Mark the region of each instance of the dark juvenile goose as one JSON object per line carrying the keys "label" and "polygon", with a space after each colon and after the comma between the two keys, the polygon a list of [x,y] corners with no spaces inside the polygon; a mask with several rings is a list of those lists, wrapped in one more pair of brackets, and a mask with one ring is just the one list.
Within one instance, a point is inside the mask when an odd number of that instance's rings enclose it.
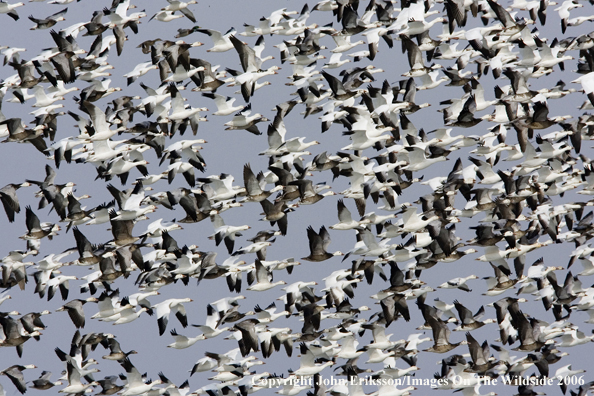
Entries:
{"label": "dark juvenile goose", "polygon": [[386,323],[387,328],[393,321],[397,319],[397,315],[400,314],[407,322],[410,321],[410,316],[408,307],[406,303],[406,299],[404,295],[398,293],[391,296],[384,298],[380,302]]}
{"label": "dark juvenile goose", "polygon": [[451,351],[459,345],[463,343],[468,343],[465,341],[456,343],[452,343],[448,340],[451,332],[448,327],[446,323],[438,318],[431,315],[428,315],[426,319],[432,330],[434,342],[433,346],[423,351],[429,352],[440,353],[445,353]]}
{"label": "dark juvenile goose", "polygon": [[124,388],[124,386],[116,384],[118,377],[116,376],[108,376],[103,379],[97,381],[102,388],[101,392],[97,393],[97,395],[111,395],[115,394]]}
{"label": "dark juvenile goose", "polygon": [[29,240],[37,240],[42,238],[47,237],[51,240],[57,233],[61,227],[55,224],[45,223],[41,224],[39,219],[32,210],[30,206],[26,206],[26,224],[28,232],[19,238]]}
{"label": "dark juvenile goose", "polygon": [[492,363],[489,361],[490,353],[489,343],[485,340],[481,346],[468,331],[466,334],[466,338],[468,346],[472,360],[471,371],[479,373],[483,373],[487,370],[492,367]]}
{"label": "dark juvenile goose", "polygon": [[310,225],[307,229],[307,234],[309,241],[310,253],[307,257],[303,257],[302,260],[317,262],[325,261],[334,256],[343,255],[343,253],[339,251],[332,253],[327,252],[327,249],[331,241],[330,236],[325,226],[321,226],[319,233],[316,233]]}
{"label": "dark juvenile goose", "polygon": [[242,338],[239,342],[239,345],[242,356],[247,356],[252,349],[255,353],[259,351],[259,344],[258,337],[256,331],[256,325],[260,323],[258,319],[251,318],[242,321],[234,325],[234,329],[239,330],[241,333]]}
{"label": "dark juvenile goose", "polygon": [[494,323],[494,320],[490,319],[483,321],[478,320],[484,313],[484,309],[483,305],[474,316],[471,311],[463,305],[456,300],[454,300],[454,305],[459,315],[461,324],[455,331],[473,330],[481,327],[488,323]]}
{"label": "dark juvenile goose", "polygon": [[128,352],[123,352],[118,341],[114,338],[109,338],[107,341],[109,346],[110,354],[102,357],[103,359],[121,361],[127,357],[131,354],[137,354],[136,350],[132,350]]}
{"label": "dark juvenile goose", "polygon": [[322,74],[327,81],[333,93],[334,98],[337,100],[345,100],[350,98],[356,95],[358,93],[351,91],[347,91],[340,80],[326,72],[322,70]]}
{"label": "dark juvenile goose", "polygon": [[17,351],[18,356],[21,357],[23,352],[23,344],[31,338],[38,336],[42,334],[37,331],[33,331],[25,335],[22,334],[24,333],[22,323],[16,321],[8,316],[0,317],[0,327],[1,325],[5,336],[5,339],[0,342],[0,346],[15,346]]}
{"label": "dark juvenile goose", "polygon": [[260,202],[266,199],[275,191],[283,187],[278,187],[270,191],[263,190],[260,184],[260,180],[263,176],[262,172],[259,173],[257,178],[253,172],[251,168],[250,164],[245,164],[243,170],[243,174],[244,184],[247,194],[246,199],[247,201]]}
{"label": "dark juvenile goose", "polygon": [[511,36],[518,33],[526,27],[526,22],[524,21],[515,20],[506,9],[495,1],[491,0],[488,0],[488,4],[496,15],[497,19],[504,25],[503,31],[499,33],[500,35]]}
{"label": "dark juvenile goose", "polygon": [[57,22],[65,20],[64,15],[68,12],[68,7],[62,10],[51,15],[46,18],[41,19],[35,18],[32,15],[28,17],[30,20],[37,25],[29,29],[31,30],[46,29],[54,26]]}
{"label": "dark juvenile goose", "polygon": [[40,390],[46,390],[58,385],[62,385],[62,381],[52,382],[50,380],[52,373],[48,371],[43,371],[38,379],[32,381],[32,386],[29,387],[32,388]]}
{"label": "dark juvenile goose", "polygon": [[259,201],[264,211],[265,216],[263,220],[269,221],[272,226],[277,222],[281,235],[286,235],[288,225],[287,212],[291,210],[287,207],[286,202],[282,201],[275,202],[274,204],[266,199]]}
{"label": "dark juvenile goose", "polygon": [[21,118],[9,118],[0,122],[0,125],[6,125],[9,135],[3,142],[14,142],[23,143],[29,141],[33,141],[41,137],[43,133],[44,126],[39,126],[32,129],[28,129],[22,122]]}
{"label": "dark juvenile goose", "polygon": [[135,223],[134,220],[114,220],[114,218],[118,216],[114,209],[110,213],[111,230],[114,238],[113,243],[118,246],[123,246],[131,244],[137,241],[140,238],[132,236],[132,231]]}
{"label": "dark juvenile goose", "polygon": [[[533,327],[528,320],[522,311],[518,311],[516,315],[512,315],[512,323],[514,327],[518,329],[518,334],[520,341],[521,345],[512,349],[518,351],[528,351],[526,352],[539,351],[546,343],[535,338]],[[552,343],[552,339],[545,342],[548,344]]]}
{"label": "dark juvenile goose", "polygon": [[10,223],[14,222],[15,214],[20,212],[20,206],[16,192],[19,188],[24,187],[30,186],[30,183],[25,182],[20,184],[14,184],[12,183],[5,186],[0,189],[0,200],[1,200]]}
{"label": "dark juvenile goose", "polygon": [[56,312],[67,311],[72,321],[76,328],[84,328],[85,324],[85,317],[83,307],[84,304],[88,302],[98,302],[98,298],[90,297],[85,300],[78,299],[74,299],[56,310]]}
{"label": "dark juvenile goose", "polygon": [[27,391],[26,385],[22,371],[26,369],[32,369],[37,367],[31,364],[32,365],[13,365],[2,371],[0,371],[0,375],[6,375],[11,381],[15,386],[20,393],[23,394]]}
{"label": "dark juvenile goose", "polygon": [[181,223],[192,223],[201,221],[209,217],[212,210],[210,203],[208,199],[205,194],[196,194],[191,195],[184,195],[179,199],[179,203],[181,207],[185,210],[186,214],[185,218],[178,221]]}
{"label": "dark juvenile goose", "polygon": [[299,203],[304,205],[313,204],[321,200],[326,196],[332,195],[336,195],[333,191],[329,191],[325,193],[321,194],[315,190],[312,180],[308,179],[299,179],[289,183],[291,185],[297,185],[299,189],[300,199]]}

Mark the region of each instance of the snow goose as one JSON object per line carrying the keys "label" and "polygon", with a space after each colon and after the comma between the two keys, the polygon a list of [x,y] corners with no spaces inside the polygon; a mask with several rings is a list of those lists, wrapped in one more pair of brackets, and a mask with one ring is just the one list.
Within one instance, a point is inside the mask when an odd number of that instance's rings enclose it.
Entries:
{"label": "snow goose", "polygon": [[232,114],[237,112],[243,110],[245,106],[232,106],[236,98],[228,97],[213,93],[203,93],[202,96],[207,97],[214,100],[217,107],[217,111],[213,113],[213,115],[224,116]]}
{"label": "snow goose", "polygon": [[466,285],[466,282],[471,279],[478,279],[479,277],[475,275],[470,275],[466,277],[460,277],[454,278],[438,286],[438,288],[451,289],[458,289],[469,292],[473,290],[468,288],[468,285]]}
{"label": "snow goose", "polygon": [[272,272],[268,268],[263,265],[259,259],[255,259],[255,277],[256,283],[251,286],[247,288],[247,290],[256,291],[265,291],[270,289],[276,286],[286,284],[283,280],[272,283],[273,277]]}
{"label": "snow goose", "polygon": [[345,202],[341,199],[337,201],[337,204],[339,223],[336,224],[329,227],[330,229],[339,230],[347,230],[361,228],[365,224],[371,223],[369,219],[363,219],[359,221],[353,220],[351,213],[348,209],[344,203]]}
{"label": "snow goose", "polygon": [[421,85],[416,88],[419,90],[425,90],[432,89],[437,87],[443,83],[450,80],[447,77],[443,76],[438,79],[440,71],[436,70],[420,76],[421,81]]}
{"label": "snow goose", "polygon": [[178,11],[185,16],[194,23],[197,23],[194,15],[187,7],[191,4],[197,4],[197,0],[190,0],[186,2],[177,0],[168,0],[169,4],[163,10],[175,12]]}
{"label": "snow goose", "polygon": [[281,26],[273,26],[271,21],[269,18],[261,17],[258,26],[246,24],[244,22],[244,27],[245,31],[238,34],[242,36],[250,37],[263,36],[269,34],[271,35],[283,29]]}
{"label": "snow goose", "polygon": [[162,384],[162,379],[157,380],[147,383],[145,383],[142,376],[136,367],[132,365],[132,364],[128,358],[126,358],[120,363],[126,372],[126,376],[127,382],[121,395],[124,396],[130,396],[142,394],[149,391],[153,389],[155,385]]}
{"label": "snow goose", "polygon": [[184,99],[179,92],[175,84],[171,83],[169,86],[169,90],[171,97],[171,114],[166,118],[173,121],[180,121],[191,118],[196,115],[201,111],[206,111],[209,109],[203,108],[192,108],[186,109],[184,103]]}
{"label": "snow goose", "polygon": [[409,207],[403,207],[404,212],[403,217],[403,222],[401,230],[403,232],[416,232],[420,230],[426,226],[433,221],[437,220],[438,216],[434,215],[429,217],[422,216],[420,217],[417,213],[417,208],[413,206]]}
{"label": "snow goose", "polygon": [[247,225],[237,226],[230,226],[225,224],[222,218],[219,214],[211,214],[210,216],[214,229],[214,234],[210,235],[209,239],[214,239],[217,246],[223,241],[224,241],[229,253],[232,254],[234,246],[235,238],[236,236],[241,235],[241,231],[244,231],[251,228],[251,227]]}
{"label": "snow goose", "polygon": [[187,327],[187,320],[186,311],[183,303],[191,302],[194,301],[190,298],[184,298],[180,299],[169,299],[155,305],[151,308],[156,309],[157,314],[157,318],[159,330],[159,335],[163,335],[167,326],[168,321],[170,312],[173,311],[183,327]]}
{"label": "snow goose", "polygon": [[68,386],[64,388],[59,391],[60,393],[75,394],[84,393],[89,387],[94,386],[99,384],[95,381],[84,384],[81,381],[81,374],[77,368],[71,363],[67,363],[67,370]]}
{"label": "snow goose", "polygon": [[98,306],[99,312],[91,317],[93,319],[99,318],[99,320],[110,317],[117,314],[128,307],[129,303],[128,305],[123,298],[121,303],[119,300],[119,293],[117,290],[112,293],[109,293],[106,291],[103,292],[98,299]]}
{"label": "snow goose", "polygon": [[560,341],[554,347],[571,347],[579,345],[582,345],[594,340],[594,335],[590,336],[587,336],[582,332],[574,328],[566,332],[560,337]]}
{"label": "snow goose", "polygon": [[106,164],[105,168],[99,168],[98,171],[100,173],[100,177],[110,180],[112,176],[118,176],[123,184],[125,184],[128,177],[129,173],[132,169],[137,168],[141,174],[145,176],[149,174],[145,166],[150,163],[144,159],[140,160],[128,160],[123,157],[116,157],[111,160]]}
{"label": "snow goose", "polygon": [[137,183],[135,186],[133,191],[129,198],[125,200],[121,206],[121,210],[117,211],[117,216],[112,219],[113,221],[120,220],[136,220],[137,218],[149,213],[155,212],[157,208],[155,205],[149,205],[145,207],[140,206],[145,197],[142,183]]}
{"label": "snow goose", "polygon": [[[265,260],[266,250],[267,247],[272,246],[272,244],[275,240],[269,241],[271,242],[265,241],[258,241],[246,246],[239,249],[232,254],[233,256],[254,253],[256,253],[259,260]],[[279,235],[282,234],[280,231],[276,231]]]}
{"label": "snow goose", "polygon": [[218,31],[210,29],[196,29],[197,32],[201,33],[206,34],[212,39],[213,43],[213,47],[207,50],[207,52],[225,52],[235,47],[229,38],[236,33],[236,29],[232,27],[224,34]]}
{"label": "snow goose", "polygon": [[178,334],[176,330],[174,329],[170,331],[171,336],[174,338],[174,342],[166,347],[170,348],[179,349],[184,349],[194,345],[197,341],[206,339],[203,333],[195,337],[189,337],[182,335]]}
{"label": "snow goose", "polygon": [[17,8],[26,4],[22,2],[10,4],[3,1],[3,2],[0,3],[0,14],[4,14],[5,13],[9,16],[16,21],[20,18],[16,10],[16,8]]}
{"label": "snow goose", "polygon": [[127,78],[127,85],[130,85],[140,77],[152,70],[158,69],[157,65],[152,64],[152,62],[143,62],[145,63],[140,63],[135,66],[133,70],[125,74],[122,75]]}
{"label": "snow goose", "polygon": [[136,311],[134,307],[129,305],[122,310],[118,313],[110,318],[114,321],[113,325],[117,325],[129,323],[139,318],[142,313],[148,311],[148,308],[144,307],[137,311]]}
{"label": "snow goose", "polygon": [[240,112],[236,113],[232,120],[224,124],[227,128],[224,129],[229,130],[239,130],[244,129],[256,135],[260,135],[261,133],[258,128],[256,124],[260,122],[264,122],[269,120],[267,118],[258,113],[251,115],[251,105],[244,107]]}
{"label": "snow goose", "polygon": [[338,52],[333,54],[332,55],[328,61],[322,68],[326,68],[331,69],[338,68],[351,61],[350,59],[341,59],[342,53]]}
{"label": "snow goose", "polygon": [[176,19],[182,18],[185,16],[182,14],[177,14],[176,15],[174,11],[165,10],[161,10],[152,16],[149,21],[156,20],[162,22],[168,22],[172,21]]}
{"label": "snow goose", "polygon": [[255,306],[254,311],[258,320],[262,323],[270,323],[279,318],[288,314],[288,311],[283,311],[275,314],[276,308],[276,304],[273,302],[263,309],[258,305]]}
{"label": "snow goose", "polygon": [[[83,101],[82,105],[86,111],[90,116],[94,131],[93,135],[87,140],[93,141],[100,140],[105,140],[109,139],[115,135],[119,130],[111,130],[107,122],[105,113],[99,108],[90,102],[88,101]],[[88,138],[82,134],[80,138],[86,139]]]}
{"label": "snow goose", "polygon": [[571,82],[574,83],[581,83],[583,91],[587,96],[593,106],[594,104],[594,72],[591,72]]}
{"label": "snow goose", "polygon": [[207,304],[207,318],[204,325],[192,325],[193,327],[197,327],[203,332],[202,336],[206,339],[212,338],[216,337],[229,329],[228,327],[220,328],[217,325],[220,318],[219,312],[215,310],[211,304]]}
{"label": "snow goose", "polygon": [[343,338],[343,342],[338,352],[334,357],[349,359],[354,359],[362,355],[365,351],[364,349],[358,350],[356,349],[359,343],[352,334]]}
{"label": "snow goose", "polygon": [[554,11],[557,11],[561,20],[561,25],[562,33],[565,33],[567,27],[570,14],[570,10],[576,8],[583,7],[583,5],[577,2],[570,0],[565,0],[560,6],[554,9]]}
{"label": "snow goose", "polygon": [[295,370],[292,374],[296,376],[309,376],[317,374],[324,370],[327,367],[331,366],[335,363],[330,360],[320,364],[315,364],[315,358],[312,352],[302,343],[301,352],[301,356],[300,365],[299,369]]}

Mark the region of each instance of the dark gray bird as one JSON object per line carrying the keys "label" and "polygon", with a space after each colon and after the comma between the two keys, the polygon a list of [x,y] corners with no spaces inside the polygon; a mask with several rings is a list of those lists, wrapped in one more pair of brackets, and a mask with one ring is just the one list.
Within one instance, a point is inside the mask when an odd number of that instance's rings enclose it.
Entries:
{"label": "dark gray bird", "polygon": [[32,369],[37,367],[31,364],[29,365],[14,365],[2,371],[0,371],[0,375],[6,375],[11,381],[15,386],[20,393],[23,394],[27,391],[26,385],[22,371],[26,369]]}
{"label": "dark gray bird", "polygon": [[83,307],[84,304],[88,302],[96,302],[99,300],[94,297],[90,297],[84,300],[79,299],[75,299],[69,302],[56,310],[56,312],[67,311],[72,321],[76,328],[84,328],[85,324],[85,317]]}
{"label": "dark gray bird", "polygon": [[259,343],[256,331],[256,325],[260,323],[258,319],[251,318],[242,321],[234,325],[234,329],[241,331],[242,338],[238,340],[239,346],[242,356],[247,356],[250,351],[259,352]]}
{"label": "dark gray bird", "polygon": [[16,192],[19,188],[24,187],[30,186],[30,183],[26,182],[19,184],[14,184],[12,183],[5,186],[0,189],[0,200],[1,200],[10,223],[14,222],[15,213],[20,213],[20,206],[18,198]]}
{"label": "dark gray bird", "polygon": [[36,23],[36,25],[29,30],[46,29],[53,27],[57,22],[65,20],[64,15],[68,12],[68,7],[62,10],[42,19],[34,18],[32,15],[28,17],[32,22]]}

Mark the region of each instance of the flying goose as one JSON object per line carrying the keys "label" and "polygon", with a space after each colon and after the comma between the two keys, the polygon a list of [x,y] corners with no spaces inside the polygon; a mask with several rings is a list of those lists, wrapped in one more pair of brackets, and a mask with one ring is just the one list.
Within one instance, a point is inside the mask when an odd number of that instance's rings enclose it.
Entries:
{"label": "flying goose", "polygon": [[27,391],[27,389],[22,371],[26,369],[32,369],[37,367],[32,364],[28,365],[15,365],[11,366],[4,370],[0,371],[0,375],[4,375],[8,377],[15,386],[20,393],[23,394]]}
{"label": "flying goose", "polygon": [[232,120],[224,124],[226,126],[226,130],[245,130],[256,135],[261,135],[256,123],[268,121],[267,118],[258,113],[251,115],[251,104],[242,109],[240,112],[236,113]]}
{"label": "flying goose", "polygon": [[207,97],[214,100],[217,107],[217,111],[213,113],[213,115],[224,116],[232,114],[243,110],[245,106],[232,106],[236,99],[237,98],[227,97],[214,93],[203,93],[202,96]]}
{"label": "flying goose", "polygon": [[210,29],[203,29],[199,28],[194,31],[201,33],[206,34],[210,37],[213,42],[213,47],[207,50],[207,52],[225,52],[230,50],[234,48],[234,46],[230,39],[236,32],[235,28],[232,27],[224,34],[216,30]]}
{"label": "flying goose", "polygon": [[84,304],[88,302],[98,302],[98,299],[94,297],[90,297],[84,300],[78,299],[72,300],[66,304],[57,309],[56,312],[67,311],[72,321],[76,328],[84,328],[85,324],[85,317],[83,307]]}
{"label": "flying goose", "polygon": [[242,356],[247,356],[252,349],[255,353],[259,351],[259,343],[257,335],[256,326],[260,323],[258,319],[250,318],[252,319],[246,319],[236,324],[235,324],[233,328],[241,333],[241,336],[239,345]]}
{"label": "flying goose", "polygon": [[26,182],[19,184],[9,184],[5,186],[0,189],[0,200],[1,200],[8,218],[9,222],[14,222],[14,213],[20,213],[20,207],[18,199],[16,192],[19,188],[24,187],[30,186],[32,184]]}
{"label": "flying goose", "polygon": [[363,224],[367,224],[371,221],[368,219],[363,219],[359,221],[353,220],[351,213],[345,205],[343,199],[338,199],[337,204],[339,223],[333,225],[328,228],[338,230],[343,230],[358,229],[365,225]]}
{"label": "flying goose", "polygon": [[255,277],[256,283],[247,288],[247,290],[258,291],[265,291],[270,289],[278,285],[287,284],[283,280],[272,283],[273,277],[272,272],[268,268],[263,265],[259,259],[255,259]]}
{"label": "flying goose", "polygon": [[60,229],[60,226],[56,224],[45,223],[41,223],[38,217],[32,210],[30,206],[26,206],[26,224],[28,232],[19,238],[29,240],[38,240],[47,237],[51,240],[55,236]]}
{"label": "flying goose", "polygon": [[326,249],[327,249],[331,241],[330,236],[325,227],[326,226],[321,226],[319,233],[316,233],[311,225],[307,229],[307,234],[309,242],[310,253],[307,257],[303,257],[302,260],[317,262],[324,261],[334,256],[343,255],[343,253],[339,251],[332,253],[328,253]]}
{"label": "flying goose", "polygon": [[471,311],[456,300],[454,300],[454,305],[460,317],[461,325],[453,331],[471,331],[479,328],[483,326],[488,323],[493,323],[496,321],[492,319],[488,319],[484,321],[479,321],[480,317],[484,314],[484,307],[481,307],[474,316]]}
{"label": "flying goose", "polygon": [[62,385],[62,381],[51,382],[50,380],[52,373],[47,371],[43,371],[38,379],[32,381],[32,386],[29,387],[32,388],[40,390],[45,390],[50,389],[55,386]]}
{"label": "flying goose", "polygon": [[183,303],[191,302],[194,301],[190,298],[183,298],[179,299],[169,299],[156,304],[151,308],[156,310],[158,326],[159,328],[159,335],[163,335],[167,326],[169,318],[169,314],[173,311],[183,327],[187,327],[188,323],[187,320],[186,311]]}
{"label": "flying goose", "polygon": [[241,236],[241,232],[251,228],[251,227],[247,225],[239,226],[229,226],[225,224],[222,218],[219,214],[211,214],[210,216],[214,229],[214,234],[208,237],[215,240],[217,247],[223,240],[227,249],[230,255],[232,254],[234,246],[236,236]]}
{"label": "flying goose", "polygon": [[37,25],[29,29],[31,30],[42,29],[47,29],[55,25],[57,22],[65,20],[64,15],[68,12],[68,7],[62,10],[55,13],[51,15],[46,18],[40,19],[35,18],[32,16],[27,17],[33,22]]}
{"label": "flying goose", "polygon": [[427,315],[426,320],[431,327],[433,335],[434,343],[433,347],[423,350],[427,352],[444,353],[448,352],[455,348],[459,345],[463,343],[468,343],[465,341],[452,344],[449,340],[449,337],[451,332],[447,326],[447,324],[440,319],[431,315]]}
{"label": "flying goose", "polygon": [[125,396],[129,396],[141,394],[149,391],[153,389],[155,385],[162,384],[163,381],[161,379],[146,383],[137,368],[132,364],[128,358],[126,358],[120,362],[120,363],[125,370],[127,375],[125,375],[127,382],[121,395]]}
{"label": "flying goose", "polygon": [[343,101],[357,95],[357,91],[347,91],[343,85],[343,83],[337,78],[322,70],[322,74],[327,81],[333,93],[333,96],[336,100]]}

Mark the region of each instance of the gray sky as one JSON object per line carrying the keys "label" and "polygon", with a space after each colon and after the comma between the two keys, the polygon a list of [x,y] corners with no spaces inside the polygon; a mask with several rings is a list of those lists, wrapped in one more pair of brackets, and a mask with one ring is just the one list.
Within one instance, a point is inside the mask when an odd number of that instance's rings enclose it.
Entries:
{"label": "gray sky", "polygon": [[[168,333],[173,328],[188,336],[198,335],[199,330],[191,327],[184,329],[172,316],[166,334],[159,338],[156,318],[143,315],[131,324],[116,326],[89,319],[98,309],[89,303],[85,308],[87,323],[82,332],[107,332],[115,334],[125,351],[133,349],[140,353],[131,357],[132,364],[155,380],[159,370],[178,385],[188,378],[192,366],[206,351],[223,353],[238,346],[234,340],[222,340],[228,333],[212,340],[202,341],[183,351],[165,348],[172,340]],[[249,162],[256,173],[268,166],[267,157],[257,155],[267,148],[266,123],[260,123],[261,137],[243,131],[225,131],[223,124],[232,118],[214,116],[215,103],[196,92],[180,91],[193,107],[208,107],[208,122],[201,123],[197,137],[208,141],[202,150],[207,166],[204,176],[225,173],[234,175],[236,185],[242,185],[242,166]],[[136,64],[150,60],[137,47],[142,41],[158,38],[172,40],[178,28],[190,28],[193,24],[186,18],[167,23],[147,20],[168,3],[152,0],[137,2],[134,12],[144,9],[148,16],[142,19],[137,36],[127,29],[128,40],[120,57],[112,50],[107,61],[114,66],[111,85],[123,90],[94,103],[104,110],[110,101],[121,95],[145,95],[138,82],[157,88],[160,82],[155,70],[128,86],[122,75],[132,70]],[[56,346],[67,352],[75,328],[65,313],[54,313],[42,318],[47,327],[38,343],[32,339],[25,344],[23,357],[19,360],[13,348],[0,349],[0,369],[16,364],[36,364],[38,369],[25,371],[26,381],[35,379],[42,370],[53,371],[55,381],[64,368],[52,351]],[[204,1],[190,6],[199,26],[224,32],[233,26],[241,33],[244,23],[256,24],[260,18],[279,8],[299,11],[304,3],[296,1]],[[289,230],[286,237],[278,237],[268,252],[268,260],[292,257],[298,259],[308,254],[307,226],[331,225],[337,222],[336,205],[337,197],[328,197],[314,206],[302,206],[289,215]],[[43,49],[55,45],[47,30],[28,30],[33,24],[26,16],[44,17],[60,10],[63,6],[34,2],[18,8],[19,22],[0,14],[0,45],[27,48],[20,58],[30,60]],[[30,145],[10,143],[0,146],[0,186],[29,179],[43,180],[45,164],[55,165]],[[157,303],[168,298],[189,296],[195,301],[186,305],[189,323],[204,324],[207,303],[229,295],[224,278],[185,285],[179,283],[165,287],[150,302]],[[279,64],[282,68],[278,75],[266,78],[273,84],[256,92],[251,102],[253,111],[272,119],[274,106],[291,98],[295,88],[284,86],[292,72],[289,64],[280,65],[279,51],[273,46],[291,37],[267,35],[264,56],[273,55],[276,59],[264,65]],[[347,136],[341,136],[342,126],[336,124],[324,134],[320,133],[319,113],[303,120],[304,105],[298,105],[286,118],[287,138],[301,136],[322,142],[310,149],[313,155],[326,151],[334,153],[350,143]],[[0,254],[26,247],[18,237],[26,232],[24,207],[31,204],[41,221],[59,221],[58,216],[47,208],[38,210],[34,186],[18,191],[22,210],[12,225],[0,213]],[[101,180],[93,181],[97,173],[91,164],[62,163],[57,176],[57,183],[76,182],[76,195],[88,194],[93,197],[81,203],[90,208],[112,199]],[[417,127],[428,131],[443,125],[439,101],[463,96],[462,88],[443,86],[434,90],[417,92],[417,103],[429,102],[432,106],[408,117]],[[435,287],[453,277],[470,275],[491,276],[493,272],[486,263],[474,261],[484,250],[478,247],[479,253],[453,263],[442,263],[423,273],[422,280]],[[317,292],[324,287],[322,279],[333,271],[350,266],[350,260],[332,259],[322,263],[303,262],[290,274],[275,272],[275,279],[292,283],[299,280],[318,281]],[[213,230],[209,220],[194,224],[184,224],[184,230],[171,233],[181,246],[195,244],[202,250],[218,252],[217,263],[222,263],[228,256],[226,249],[207,239]],[[391,50],[382,41],[374,65],[385,70],[376,76],[376,88],[385,78],[394,85],[409,68],[398,41]],[[34,282],[32,278],[24,291],[9,290],[12,299],[2,305],[2,311],[17,310],[22,314],[47,309],[53,312],[63,304],[58,295],[50,303],[33,294]],[[229,225],[249,224],[253,227],[236,241],[236,248],[250,243],[245,241],[261,229],[270,229],[269,223],[259,221],[261,208],[258,204],[249,203],[221,214]],[[480,296],[486,289],[484,280],[471,281],[472,294],[456,290],[439,290],[429,295],[428,302],[436,298],[449,302],[458,299],[474,312],[498,298]],[[196,33],[183,39],[188,42],[201,41],[206,45],[191,49],[192,57],[240,70],[237,52],[211,53],[205,51],[213,45],[207,36]],[[109,1],[87,1],[69,3],[66,20],[53,27],[58,30],[90,19],[93,11],[110,6]],[[547,265],[566,265],[573,243],[545,247],[527,255],[527,266],[543,255]],[[367,319],[381,308],[368,296],[390,285],[376,277],[372,286],[360,282],[353,306],[368,305],[372,310],[359,316]],[[274,354],[255,370],[280,374],[299,367],[298,348],[288,360],[282,351]],[[568,83],[578,77],[573,71],[578,63],[574,60],[565,63],[565,73],[556,68],[550,76],[529,80],[534,89],[550,87],[562,78],[572,89],[580,86]],[[74,236],[63,229],[53,241],[42,240],[40,255],[26,259],[36,263],[49,253],[58,253],[75,246]],[[550,116],[564,115],[579,116],[583,112],[575,109],[587,98],[581,94],[572,94],[560,100],[549,100]],[[283,294],[279,287],[263,293],[246,291],[245,275],[241,312],[253,309],[256,304],[267,305]],[[424,319],[410,300],[411,322],[405,323],[401,318],[387,329],[393,340],[406,338]],[[453,153],[448,161],[414,174],[428,178],[447,175],[459,156],[467,167],[470,148]],[[2,111],[7,118],[19,117],[31,125],[32,100],[22,104],[8,103],[13,94],[7,92],[2,103]],[[574,369],[587,367],[591,344],[568,350],[570,355],[551,367],[551,373],[570,362]],[[422,352],[419,356],[417,378],[431,378],[442,356]],[[181,219],[185,215],[179,206],[173,211],[160,207],[149,219],[136,225],[135,234],[142,232],[151,221]],[[331,231],[332,243],[329,250],[349,251],[355,243],[355,231]],[[105,353],[100,346],[91,356],[99,361],[97,379],[124,372],[118,363],[100,359]],[[99,244],[112,238],[107,225],[79,227],[91,242]],[[562,38],[557,13],[549,8],[547,26],[539,28],[542,38]],[[333,182],[329,171],[313,175],[314,182],[330,182],[333,190],[338,193],[348,187],[348,179],[340,178]],[[118,279],[112,287],[119,288],[121,296],[136,292],[136,273],[126,279]],[[57,139],[79,134],[69,116],[61,116]],[[414,185],[400,197],[400,202],[413,202],[431,190],[426,186]],[[522,309],[540,319],[553,321],[552,313],[544,311],[541,302],[531,302]],[[330,12],[312,12],[308,22],[322,26],[334,21],[334,28],[341,29]],[[488,325],[472,334],[481,343],[498,337],[497,325]],[[585,313],[574,312],[569,320],[587,334],[593,329]],[[481,215],[457,225],[457,235],[466,240],[474,236],[468,228],[480,221]],[[487,98],[492,99],[494,84],[505,85],[509,82],[503,77],[495,82],[490,74],[481,79]],[[195,390],[207,384],[212,373],[201,373],[190,378],[190,390]],[[170,186],[163,180],[153,185],[154,192],[185,186],[185,180],[179,175]],[[491,125],[484,122],[471,129],[455,128],[452,134],[484,134]],[[151,174],[163,171],[153,150],[145,154]],[[297,333],[302,325],[294,318],[281,318],[271,326],[290,327]],[[588,197],[569,192],[562,198],[554,196],[553,203],[586,201]],[[89,272],[89,268],[69,266],[61,269],[63,274],[81,277]],[[590,25],[568,28],[565,37],[589,33]],[[76,93],[66,95],[63,108],[81,114],[73,100]],[[77,290],[82,281],[72,281],[69,299],[86,297]],[[329,36],[320,41],[329,48],[320,52],[329,59],[334,43]],[[77,41],[81,48],[88,49],[94,39],[79,34]],[[583,1],[584,7],[572,11],[572,16],[589,15],[591,7]],[[0,381],[9,396],[17,393],[5,376]],[[17,72],[5,65],[0,71],[3,80]],[[582,154],[594,158],[589,142],[583,141]],[[363,365],[366,355],[360,359],[360,367],[381,370],[382,364]],[[537,389],[551,395],[560,393],[557,386]],[[218,93],[231,96],[237,87],[222,87]],[[483,389],[505,395],[511,392],[501,387]],[[452,333],[452,343],[464,339],[464,333]],[[518,163],[501,162],[498,167],[505,170]],[[360,348],[371,340],[370,333],[360,339]],[[431,31],[432,38],[442,32],[438,23]],[[509,144],[516,143],[515,132],[508,131]],[[486,318],[495,317],[494,309],[486,307]],[[137,112],[133,122],[145,121],[146,117]],[[367,149],[363,154],[369,157],[377,155],[374,149]],[[367,212],[376,211],[375,205],[368,199]],[[323,321],[323,327],[336,325],[338,320]],[[140,174],[133,170],[126,187]],[[468,347],[460,346],[454,353],[468,353]],[[355,215],[354,202],[346,200],[348,208]],[[83,80],[73,84],[81,89],[88,85]],[[441,65],[450,66],[454,61],[437,60]],[[241,38],[252,46],[256,38]],[[464,205],[462,198],[457,198],[456,209]],[[331,75],[354,64],[350,63],[338,70],[330,70]],[[566,271],[560,271],[557,278],[562,282]],[[241,258],[253,263],[253,254]],[[123,189],[118,179],[113,181],[114,186]],[[576,264],[572,270],[575,274],[582,269]],[[481,21],[470,21],[468,28],[476,25]],[[510,290],[500,297],[512,295],[516,290]],[[359,13],[363,13],[366,3],[361,3]],[[371,63],[365,58],[357,66]],[[426,389],[420,388],[415,394],[424,394]],[[63,261],[75,260],[75,253]],[[375,387],[365,387],[366,392],[374,391]],[[243,103],[241,95],[237,95],[237,103]],[[407,367],[400,359],[397,367]],[[326,60],[316,63],[319,70]],[[441,11],[442,5],[435,5],[434,10]],[[331,368],[322,373],[330,377]],[[478,116],[491,113],[489,108]],[[475,65],[469,65],[467,70],[475,70]],[[583,278],[584,287],[591,282]],[[169,143],[181,138],[178,134]]]}

